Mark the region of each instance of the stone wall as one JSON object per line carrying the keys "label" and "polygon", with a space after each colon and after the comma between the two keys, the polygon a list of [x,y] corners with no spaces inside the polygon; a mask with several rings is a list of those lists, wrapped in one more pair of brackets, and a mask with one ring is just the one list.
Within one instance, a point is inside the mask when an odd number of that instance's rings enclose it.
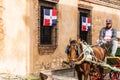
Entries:
{"label": "stone wall", "polygon": [[[38,33],[39,21],[38,23],[39,17],[39,0],[19,0],[21,1],[15,0],[9,0],[11,1],[5,0],[0,0],[0,55],[0,66],[0,72],[19,74],[25,75],[23,74],[38,72],[41,70],[54,69],[63,68],[64,66],[62,63],[63,60],[66,60],[67,57],[65,53],[65,49],[67,44],[69,44],[69,39],[77,39],[78,35],[79,17],[79,12],[78,8],[82,5],[84,8],[85,6],[89,7],[91,7],[86,9],[91,9],[92,25],[92,43],[94,44],[98,37],[99,32],[101,27],[105,26],[105,22],[106,18],[111,18],[113,21],[113,27],[119,31],[120,31],[119,25],[120,19],[120,14],[119,6],[115,6],[109,5],[111,6],[105,6],[106,3],[102,5],[91,2],[88,2],[88,0],[61,0],[57,3],[58,15],[58,22],[57,26],[58,30],[58,40],[57,38],[58,45],[54,52],[50,54],[46,54],[42,55],[39,54],[38,45],[38,37],[39,31]],[[54,2],[56,0],[46,0],[48,1],[52,1]]]}
{"label": "stone wall", "polygon": [[98,38],[100,29],[106,25],[105,21],[107,18],[111,18],[113,21],[113,28],[114,28],[118,31],[120,31],[119,25],[120,17],[120,13],[119,15],[120,11],[118,8],[115,7],[120,7],[120,6],[117,6],[113,4],[108,6],[103,6],[107,4],[107,3],[103,2],[105,3],[101,2],[97,4],[97,1],[94,1],[90,0],[90,1],[87,0],[83,1],[79,1],[79,5],[80,4],[92,7],[91,12],[92,10],[91,14],[92,20],[92,35],[95,35],[93,36],[92,37],[92,44],[94,44]]}
{"label": "stone wall", "polygon": [[38,21],[37,20],[39,16],[37,14],[39,13],[37,12],[38,8],[37,5],[35,8],[34,6],[38,4],[38,1],[36,0],[32,1],[31,2],[31,11],[33,11],[29,14],[31,15],[33,20],[31,25],[29,25],[35,28],[31,28],[31,51],[30,49],[31,56],[30,54],[31,58],[30,57],[31,65],[31,72],[38,72],[39,70],[52,69],[56,69],[61,68],[63,67],[62,62],[64,60],[66,60],[65,48],[68,43],[69,43],[69,39],[71,38],[73,39],[77,39],[77,36],[74,35],[77,35],[77,23],[76,25],[77,19],[77,0],[66,0],[69,1],[69,4],[64,1],[65,0],[60,0],[58,4],[57,3],[58,13],[58,25],[57,23],[58,31],[58,46],[54,52],[50,54],[48,54],[40,55],[38,51],[38,45],[37,47],[38,38],[35,36],[38,36],[37,31],[38,31],[37,28],[38,30],[38,25],[36,25]]}
{"label": "stone wall", "polygon": [[[34,12],[31,12],[32,19],[31,17],[32,22],[30,26],[31,26],[31,40],[30,60],[31,68],[30,67],[31,72],[38,72],[40,70],[50,69],[54,69],[63,68],[62,61],[65,60],[66,60],[66,56],[65,51],[64,53],[67,44],[69,44],[69,40],[70,38],[75,39],[77,39],[78,34],[77,30],[79,25],[79,19],[78,21],[79,12],[78,10],[79,6],[89,6],[91,10],[92,24],[92,43],[94,44],[98,38],[99,32],[102,27],[105,26],[105,21],[107,18],[111,18],[113,21],[113,27],[119,31],[120,29],[119,27],[120,15],[119,16],[120,11],[119,9],[111,5],[111,7],[109,6],[104,6],[106,3],[102,5],[91,2],[88,2],[88,0],[84,1],[70,0],[59,0],[59,3],[57,3],[58,13],[58,46],[54,52],[50,54],[40,55],[38,51],[38,47],[37,44],[38,38],[35,37],[38,36],[37,27],[38,25],[37,20],[38,11],[37,13],[38,6],[34,7],[34,5],[38,5],[38,1],[36,0],[33,1],[31,1],[31,10]],[[34,28],[32,28],[33,27],[34,25]]]}
{"label": "stone wall", "polygon": [[[93,26],[93,31],[92,29],[94,36],[92,36],[93,38],[93,42],[94,44],[97,39],[99,34],[99,32],[101,28],[106,26],[106,23],[105,22],[107,18],[111,18],[113,21],[113,28],[114,28],[118,31],[120,31],[119,24],[120,19],[120,15],[118,14],[120,11],[115,9],[108,8],[104,7],[100,6],[102,7],[98,6],[99,7],[94,7],[92,15],[93,24],[92,28]],[[101,10],[98,11],[98,9],[100,9],[101,7]]]}

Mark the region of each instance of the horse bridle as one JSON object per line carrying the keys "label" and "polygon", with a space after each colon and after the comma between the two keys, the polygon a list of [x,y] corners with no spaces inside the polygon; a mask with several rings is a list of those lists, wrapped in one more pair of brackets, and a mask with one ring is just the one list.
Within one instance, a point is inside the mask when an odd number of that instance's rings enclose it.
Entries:
{"label": "horse bridle", "polygon": [[[72,61],[73,63],[78,65],[82,63],[85,59],[87,57],[82,53],[84,52],[80,53],[80,44],[76,43],[74,44],[70,44],[70,46],[76,46],[77,47],[76,54],[78,53],[78,55],[77,59],[76,59]],[[80,61],[80,59],[83,55],[83,57]]]}
{"label": "horse bridle", "polygon": [[78,55],[80,54],[80,48],[79,44],[75,43],[74,44],[70,44],[70,46],[75,46],[75,50],[77,56]]}

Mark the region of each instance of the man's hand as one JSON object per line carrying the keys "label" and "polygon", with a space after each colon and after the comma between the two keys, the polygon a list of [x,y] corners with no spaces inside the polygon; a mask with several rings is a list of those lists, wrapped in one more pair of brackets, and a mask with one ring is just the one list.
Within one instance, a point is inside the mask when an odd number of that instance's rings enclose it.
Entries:
{"label": "man's hand", "polygon": [[103,42],[100,38],[99,41],[101,44]]}
{"label": "man's hand", "polygon": [[82,42],[80,38],[78,39],[77,40],[78,45],[79,44],[83,43]]}

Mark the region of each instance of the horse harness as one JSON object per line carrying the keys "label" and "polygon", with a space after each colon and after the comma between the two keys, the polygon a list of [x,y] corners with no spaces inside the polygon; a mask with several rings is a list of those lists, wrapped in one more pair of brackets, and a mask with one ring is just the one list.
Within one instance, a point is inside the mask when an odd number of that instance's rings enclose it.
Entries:
{"label": "horse harness", "polygon": [[[95,62],[103,62],[101,60],[97,59],[94,53],[92,47],[94,46],[91,46],[86,43],[82,44],[86,46],[86,48],[82,51],[84,52],[80,53],[81,50],[79,49],[82,47],[79,43],[78,45],[76,42],[69,45],[73,46],[71,45],[73,45],[77,47],[76,54],[77,55],[78,55],[77,59],[73,61],[72,65],[73,64],[76,65],[74,64],[78,62],[78,64],[81,63],[80,64],[85,61],[89,61],[93,62],[97,61]],[[108,49],[105,45],[104,47],[105,51],[108,51]],[[80,62],[80,59],[83,55],[84,56],[82,60]]]}

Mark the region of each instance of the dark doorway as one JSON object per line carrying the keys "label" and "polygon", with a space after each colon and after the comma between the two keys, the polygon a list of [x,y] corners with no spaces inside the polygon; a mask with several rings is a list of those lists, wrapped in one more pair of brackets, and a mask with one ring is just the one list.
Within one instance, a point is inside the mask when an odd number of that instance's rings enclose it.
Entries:
{"label": "dark doorway", "polygon": [[[91,18],[90,14],[90,10],[84,9],[79,9],[79,13],[80,11],[79,16],[80,14],[79,19],[80,23],[79,28],[79,37],[83,40],[90,44],[91,44],[92,40],[91,42],[92,35],[91,37],[91,30],[89,31],[82,31],[82,17],[90,17]],[[92,29],[92,26],[91,27]]]}
{"label": "dark doorway", "polygon": [[41,7],[41,22],[39,23],[41,23],[40,27],[41,25],[40,30],[40,43],[45,45],[52,44],[52,38],[51,37],[53,36],[51,35],[52,33],[53,26],[46,26],[48,27],[43,26],[43,9],[51,9],[53,8],[42,6]]}

